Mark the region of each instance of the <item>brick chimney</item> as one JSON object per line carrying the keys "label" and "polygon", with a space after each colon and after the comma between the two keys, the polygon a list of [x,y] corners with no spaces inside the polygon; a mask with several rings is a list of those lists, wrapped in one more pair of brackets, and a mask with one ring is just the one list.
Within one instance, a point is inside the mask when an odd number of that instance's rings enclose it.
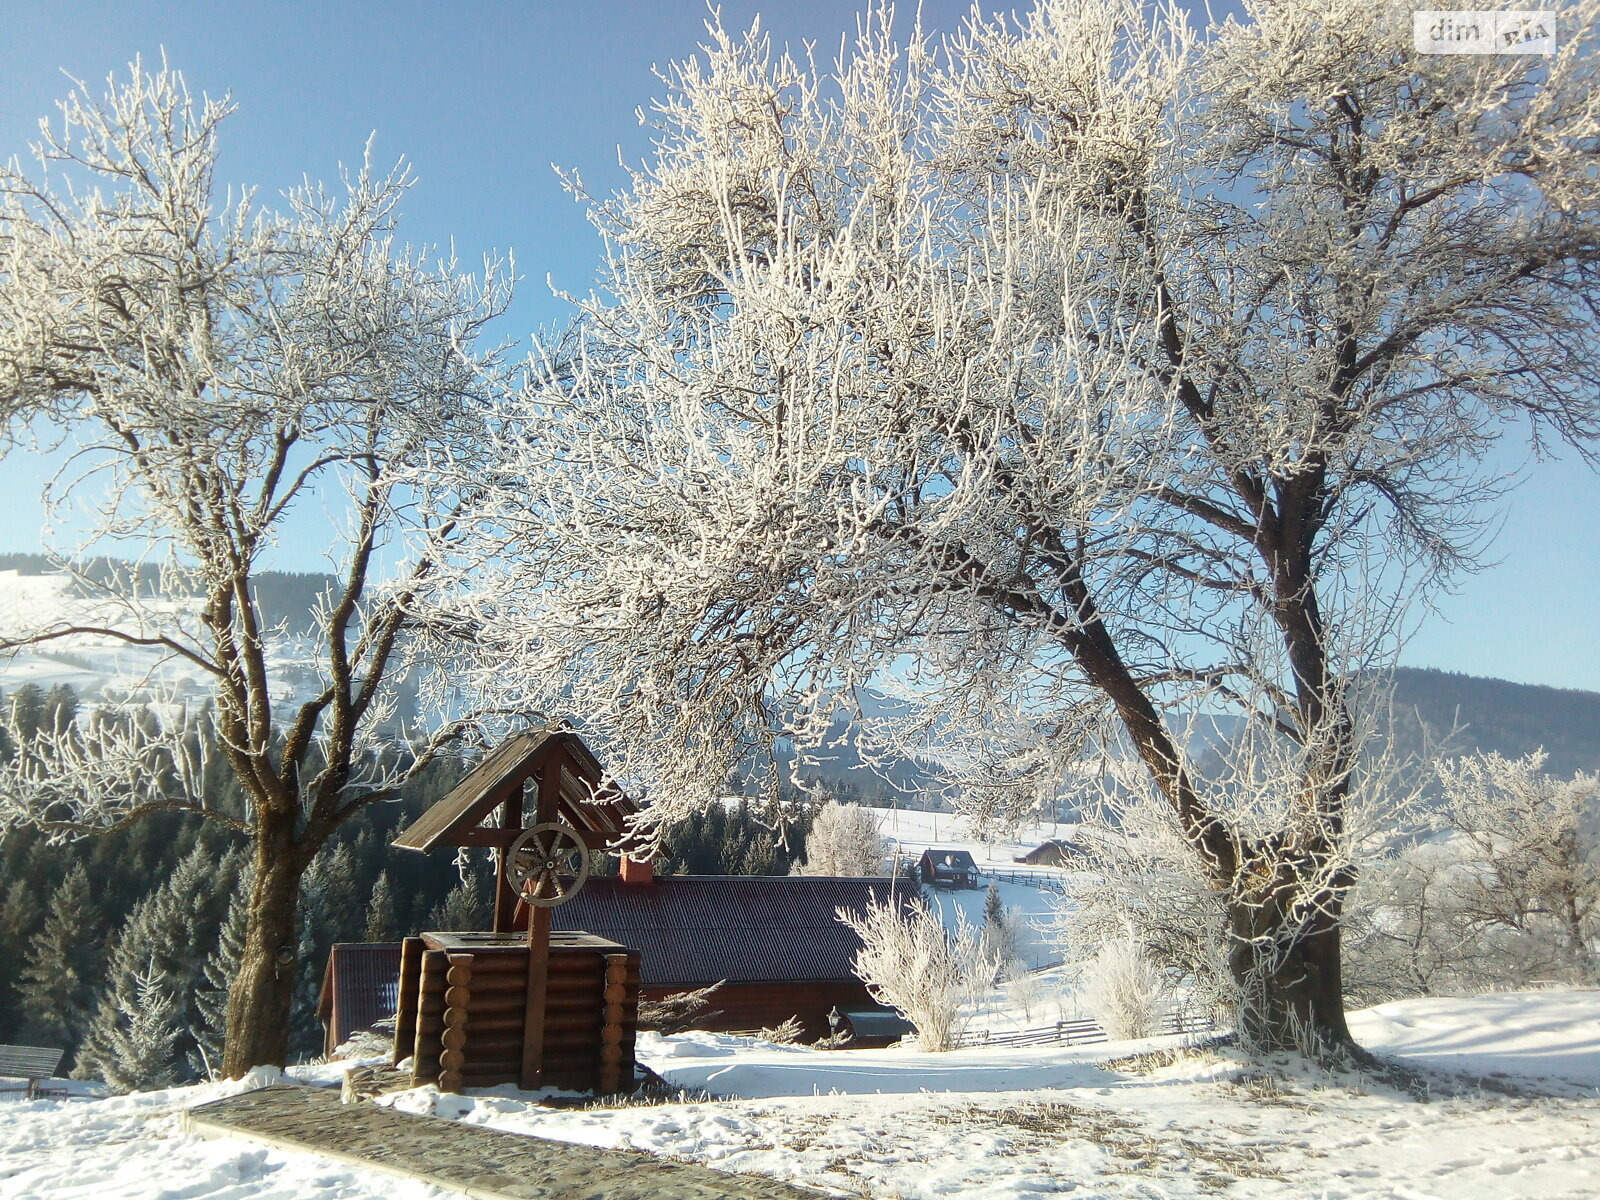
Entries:
{"label": "brick chimney", "polygon": [[649,861],[643,861],[624,855],[621,860],[620,869],[621,883],[628,885],[652,885],[654,881],[653,864]]}

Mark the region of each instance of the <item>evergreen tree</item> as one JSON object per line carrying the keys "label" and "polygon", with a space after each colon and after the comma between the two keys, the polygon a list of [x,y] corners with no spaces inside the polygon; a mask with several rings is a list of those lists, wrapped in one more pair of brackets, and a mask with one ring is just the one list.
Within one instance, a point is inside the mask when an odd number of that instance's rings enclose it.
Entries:
{"label": "evergreen tree", "polygon": [[997,884],[991,883],[987,887],[984,909],[984,920],[980,935],[983,949],[989,960],[993,962],[998,970],[1006,971],[1012,966],[1017,956],[1017,932],[1010,914],[1003,904]]}
{"label": "evergreen tree", "polygon": [[174,1083],[175,1049],[180,1028],[181,1007],[172,990],[170,976],[151,961],[144,970],[131,972],[107,993],[105,1004],[98,1010],[90,1036],[96,1047],[95,1072],[115,1092],[126,1092],[164,1087]]}
{"label": "evergreen tree", "polygon": [[176,1044],[171,1049],[173,1063],[187,1062],[195,1043],[191,1032],[202,1024],[194,999],[202,981],[207,952],[215,943],[240,866],[239,854],[225,855],[220,863],[204,846],[196,846],[180,862],[168,880],[136,904],[115,941],[107,966],[107,984],[99,999],[74,1072],[81,1077],[111,1078],[107,1073],[119,1070],[114,1061],[124,1049],[130,1021],[141,994],[141,978],[158,973],[160,995],[175,1008]]}
{"label": "evergreen tree", "polygon": [[365,936],[368,942],[380,942],[391,941],[398,937],[400,928],[397,913],[394,892],[387,870],[379,872],[367,909]]}
{"label": "evergreen tree", "polygon": [[[44,920],[44,907],[40,897],[42,886],[25,867],[6,886],[0,905],[0,962],[17,963],[24,961],[27,947]],[[19,1012],[18,978],[10,971],[0,971],[0,1032],[6,1037],[12,1037],[16,1028]]]}
{"label": "evergreen tree", "polygon": [[44,691],[35,684],[29,683],[20,686],[9,696],[8,705],[12,714],[12,729],[25,740],[34,737],[45,724],[46,700]]}
{"label": "evergreen tree", "polygon": [[29,1041],[65,1049],[69,1059],[84,1034],[92,1008],[103,939],[100,918],[91,895],[88,876],[81,864],[75,864],[52,896],[43,930],[34,940],[19,982],[21,1025]]}
{"label": "evergreen tree", "polygon": [[79,699],[76,691],[70,684],[58,684],[51,687],[44,695],[41,720],[44,727],[57,731],[65,730],[75,722],[79,709]]}
{"label": "evergreen tree", "polygon": [[299,918],[298,971],[291,1013],[290,1056],[313,1056],[321,1051],[323,1034],[318,1013],[318,1002],[329,953],[334,943],[356,940],[361,934],[363,907],[357,899],[355,861],[349,846],[342,844],[317,856],[303,877]]}
{"label": "evergreen tree", "polygon": [[478,930],[486,928],[491,920],[491,894],[483,876],[477,872],[471,872],[428,914],[423,927],[430,930]]}

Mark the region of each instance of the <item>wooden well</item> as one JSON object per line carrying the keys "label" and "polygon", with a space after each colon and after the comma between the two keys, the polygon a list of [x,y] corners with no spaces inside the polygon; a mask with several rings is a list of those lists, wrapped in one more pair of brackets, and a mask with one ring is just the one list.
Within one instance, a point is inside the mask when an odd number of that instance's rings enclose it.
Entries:
{"label": "wooden well", "polygon": [[438,932],[405,939],[402,950],[394,1062],[411,1057],[413,1086],[434,1082],[443,1091],[522,1083],[525,1046],[530,1017],[539,1028],[540,1086],[610,1095],[630,1088],[637,1026],[640,954],[585,932],[559,932],[551,934],[543,1011],[529,1014],[529,948],[524,938],[490,933]]}
{"label": "wooden well", "polygon": [[[414,1084],[435,1083],[443,1092],[508,1083],[527,1089],[546,1087],[609,1094],[633,1088],[640,968],[639,952],[586,932],[551,932],[551,908],[570,899],[585,882],[589,852],[624,846],[631,803],[605,783],[600,766],[573,731],[554,727],[517,734],[497,748],[464,780],[396,838],[394,845],[424,852],[446,847],[489,846],[496,851],[497,885],[493,932],[425,932],[402,943],[393,1062],[411,1059]],[[510,862],[526,843],[540,874],[516,876]],[[525,935],[512,930],[519,902],[532,908]],[[556,859],[570,855],[578,865],[566,877],[556,869]],[[527,792],[531,792],[534,824],[527,828]]]}

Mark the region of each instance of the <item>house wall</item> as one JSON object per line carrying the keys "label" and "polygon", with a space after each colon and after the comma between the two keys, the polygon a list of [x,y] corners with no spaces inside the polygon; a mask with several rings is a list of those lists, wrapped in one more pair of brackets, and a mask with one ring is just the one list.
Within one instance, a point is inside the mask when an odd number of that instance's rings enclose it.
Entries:
{"label": "house wall", "polygon": [[[770,981],[747,983],[726,983],[710,998],[714,1010],[721,1010],[721,1015],[695,1022],[695,1027],[718,1032],[745,1031],[776,1027],[792,1016],[798,1016],[804,1028],[803,1041],[813,1041],[831,1033],[826,1015],[836,1006],[841,1009],[880,1007],[861,982],[852,978],[848,980],[790,982]],[[641,1001],[658,1001],[672,994],[707,986],[703,983],[683,983],[646,987],[641,992]]]}

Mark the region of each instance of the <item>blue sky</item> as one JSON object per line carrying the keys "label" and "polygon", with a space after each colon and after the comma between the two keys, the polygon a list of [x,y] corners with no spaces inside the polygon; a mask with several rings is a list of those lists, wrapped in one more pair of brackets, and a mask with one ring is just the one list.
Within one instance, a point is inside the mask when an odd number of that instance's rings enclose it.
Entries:
{"label": "blue sky", "polygon": [[[546,285],[582,292],[592,279],[600,245],[578,205],[564,192],[551,164],[578,171],[592,191],[609,192],[623,181],[617,157],[638,162],[649,150],[635,111],[663,91],[651,68],[693,52],[707,11],[701,0],[460,0],[456,3],[358,0],[319,3],[6,0],[0,7],[0,158],[18,154],[70,85],[62,70],[97,86],[137,54],[155,61],[163,49],[196,91],[233,92],[240,109],[224,129],[224,179],[261,186],[264,197],[307,176],[331,179],[341,162],[357,161],[370,134],[380,164],[405,153],[420,178],[405,207],[403,233],[415,243],[454,244],[465,266],[491,250],[514,250],[524,282],[502,334],[516,339],[561,320],[564,308]],[[1578,463],[1537,464],[1508,504],[1489,567],[1443,598],[1407,647],[1404,662],[1535,683],[1600,690],[1600,479]],[[758,13],[779,40],[814,39],[826,53],[855,22],[857,0],[724,0],[729,26],[742,26]],[[41,514],[32,502],[41,466],[14,457],[1,463],[0,551],[36,549]],[[925,25],[953,29],[968,8],[957,0],[924,0]]]}

